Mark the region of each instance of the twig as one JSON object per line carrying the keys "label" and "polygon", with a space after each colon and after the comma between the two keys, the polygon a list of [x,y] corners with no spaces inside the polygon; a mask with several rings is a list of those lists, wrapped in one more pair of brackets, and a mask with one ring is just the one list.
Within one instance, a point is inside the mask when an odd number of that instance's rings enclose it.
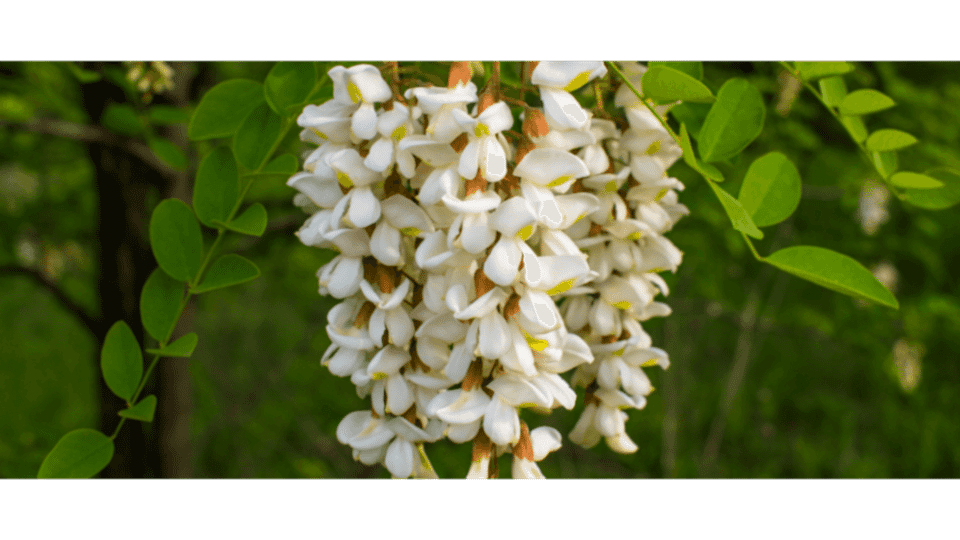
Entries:
{"label": "twig", "polygon": [[92,332],[96,334],[100,325],[98,320],[91,316],[81,307],[64,293],[57,285],[38,270],[20,266],[12,265],[0,266],[0,274],[17,274],[26,276],[30,278],[36,283],[49,291],[60,303],[65,308],[72,313]]}
{"label": "twig", "polygon": [[62,120],[50,119],[36,119],[26,123],[16,123],[0,122],[0,127],[6,128],[23,129],[36,133],[71,139],[82,142],[103,144],[120,148],[137,157],[159,172],[168,177],[173,178],[176,171],[155,156],[146,144],[139,141],[121,136],[95,125],[81,124]]}
{"label": "twig", "polygon": [[[772,266],[765,265],[756,284],[751,290],[740,318],[740,330],[734,354],[734,362],[728,374],[721,399],[719,410],[713,420],[707,440],[704,447],[699,465],[700,477],[707,476],[713,472],[726,424],[735,401],[742,387],[752,353],[760,307],[760,293],[766,286],[772,274],[776,272],[776,282],[766,304],[765,316],[769,316],[776,308],[783,297],[783,282],[787,274],[775,271]],[[775,250],[789,234],[791,230],[791,220],[779,226],[771,249]],[[764,331],[769,327],[764,324],[760,331]]]}

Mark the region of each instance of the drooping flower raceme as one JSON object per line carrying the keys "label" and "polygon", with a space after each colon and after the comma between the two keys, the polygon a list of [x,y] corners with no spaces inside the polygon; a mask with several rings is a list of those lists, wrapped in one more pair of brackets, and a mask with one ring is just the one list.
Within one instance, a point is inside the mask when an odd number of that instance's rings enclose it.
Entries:
{"label": "drooping flower raceme", "polygon": [[[539,90],[543,108],[520,107],[505,97],[495,76],[479,94],[475,83],[451,76],[450,88],[390,86],[373,65],[332,68],[333,100],[306,107],[298,119],[302,141],[317,145],[287,184],[299,191],[293,201],[311,215],[297,234],[305,245],[336,250],[339,254],[318,271],[320,293],[342,300],[326,316],[331,345],[320,360],[336,376],[349,377],[361,398],[370,398],[370,408],[346,415],[336,433],[363,464],[383,464],[394,477],[436,478],[424,446],[445,436],[455,443],[473,442],[472,463],[464,467],[468,479],[499,476],[498,456],[511,452],[513,478],[544,478],[537,463],[562,446],[562,434],[552,427],[529,428],[522,414],[527,407],[542,412],[578,406],[574,386],[586,386],[584,405],[570,439],[588,448],[603,439],[617,453],[637,451],[625,428],[626,409],[644,407],[653,388],[644,368],[669,365],[667,354],[654,346],[642,325],[648,318],[670,314],[669,307],[655,299],[669,291],[658,272],[676,270],[683,254],[664,236],[687,210],[676,198],[683,185],[665,172],[680,156],[680,149],[646,105],[620,87],[613,103],[625,109],[626,121],[612,120],[582,107],[573,92],[607,73],[602,62],[538,62],[529,79]],[[624,70],[638,87],[644,67],[626,62]],[[520,133],[512,130],[518,115],[524,119]]]}

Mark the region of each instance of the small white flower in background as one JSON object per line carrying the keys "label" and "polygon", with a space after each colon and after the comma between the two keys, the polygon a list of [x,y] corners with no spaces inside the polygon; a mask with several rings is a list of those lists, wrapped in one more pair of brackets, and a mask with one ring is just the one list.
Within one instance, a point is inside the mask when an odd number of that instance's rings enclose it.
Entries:
{"label": "small white flower in background", "polygon": [[887,208],[890,195],[889,190],[882,184],[873,180],[867,180],[862,187],[860,193],[857,216],[863,230],[869,235],[873,235],[878,231],[879,227],[888,221],[890,216]]}
{"label": "small white flower in background", "polygon": [[[351,412],[338,425],[337,436],[363,464],[383,464],[395,478],[436,478],[423,446],[444,436],[457,444],[473,442],[473,454],[466,478],[498,478],[498,457],[511,452],[513,478],[544,478],[537,463],[562,446],[562,434],[550,427],[529,428],[521,418],[521,408],[542,412],[578,406],[572,385],[587,387],[585,407],[569,439],[587,447],[603,440],[618,453],[638,450],[626,431],[627,408],[642,409],[654,387],[643,368],[670,365],[665,351],[655,348],[641,323],[671,311],[658,297],[670,293],[659,272],[677,269],[683,254],[664,236],[688,210],[676,198],[683,185],[665,171],[680,158],[680,148],[636,96],[618,90],[614,103],[625,108],[629,130],[583,109],[571,92],[607,73],[603,62],[539,62],[530,79],[539,89],[544,108],[523,107],[521,135],[510,130],[515,121],[509,105],[487,86],[479,96],[466,63],[456,63],[448,87],[406,88],[401,99],[373,65],[328,70],[334,85],[333,100],[305,107],[298,119],[301,140],[318,146],[304,154],[304,170],[289,178],[296,204],[311,215],[296,234],[304,244],[340,252],[318,271],[319,292],[343,300],[328,312],[327,332],[332,342],[320,361],[336,376],[349,377],[361,398],[370,398],[370,410]],[[623,70],[639,85],[644,66],[626,63]],[[657,106],[660,115],[673,105]],[[570,384],[562,375],[573,370]]]}

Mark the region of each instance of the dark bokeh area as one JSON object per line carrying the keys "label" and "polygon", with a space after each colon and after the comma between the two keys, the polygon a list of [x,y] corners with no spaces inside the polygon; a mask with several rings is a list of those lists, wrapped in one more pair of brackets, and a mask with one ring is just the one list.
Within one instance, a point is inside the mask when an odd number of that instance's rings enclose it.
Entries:
{"label": "dark bokeh area", "polygon": [[[644,324],[657,346],[670,353],[670,370],[648,370],[655,389],[643,411],[631,411],[627,429],[640,451],[620,456],[601,444],[587,451],[568,441],[539,465],[550,478],[955,478],[960,470],[960,364],[960,306],[957,277],[960,219],[956,208],[933,212],[909,206],[886,193],[841,126],[776,63],[706,63],[703,80],[714,90],[730,76],[744,76],[762,90],[768,109],[764,132],[740,157],[719,166],[727,180],[722,187],[735,196],[752,160],[778,150],[796,163],[805,186],[797,213],[755,243],[761,255],[789,245],[817,245],[848,254],[875,272],[894,292],[902,307],[896,311],[833,293],[755,261],[707,186],[681,161],[670,172],[687,185],[679,199],[692,210],[667,236],[685,253],[678,273],[666,276],[673,315]],[[112,431],[119,405],[101,383],[98,350],[109,325],[123,317],[143,341],[138,309],[139,287],[155,267],[146,236],[150,210],[166,196],[190,200],[195,166],[213,144],[187,142],[185,122],[145,122],[147,103],[167,105],[188,115],[206,89],[229,77],[264,79],[270,63],[169,63],[173,86],[146,95],[127,79],[131,65],[86,63],[81,72],[66,63],[0,63],[0,470],[0,478],[34,477],[45,455],[65,432],[84,426]],[[174,336],[196,331],[200,340],[192,359],[164,358],[148,389],[161,399],[153,424],[127,423],[106,476],[222,478],[388,478],[385,468],[360,465],[335,438],[335,427],[347,413],[367,407],[348,380],[335,377],[318,363],[329,342],[323,331],[333,299],[318,296],[316,272],[334,253],[303,246],[293,234],[307,217],[291,203],[295,192],[278,179],[255,184],[246,199],[264,203],[271,221],[263,238],[231,236],[225,247],[254,261],[263,273],[256,281],[194,297]],[[901,168],[920,172],[942,166],[960,168],[960,65],[951,63],[860,63],[846,78],[849,89],[876,88],[894,98],[898,107],[867,117],[868,129],[895,128],[914,134],[921,142],[899,153]],[[470,446],[441,441],[426,448],[440,477],[463,478],[469,466]],[[522,418],[532,426],[552,425],[567,436],[582,411],[582,393],[576,409],[543,416],[525,409]],[[185,152],[185,164],[158,159],[145,140],[162,136]],[[298,155],[305,148],[292,131],[283,148]],[[100,81],[81,83],[88,72],[104,73]]]}

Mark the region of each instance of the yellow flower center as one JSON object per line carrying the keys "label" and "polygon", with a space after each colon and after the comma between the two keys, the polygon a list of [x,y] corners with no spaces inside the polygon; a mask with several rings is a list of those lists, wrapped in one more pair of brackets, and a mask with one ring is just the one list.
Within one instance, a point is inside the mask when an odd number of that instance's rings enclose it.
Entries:
{"label": "yellow flower center", "polygon": [[628,240],[638,240],[642,237],[642,232],[640,231],[636,231],[636,232],[629,234],[627,237]]}
{"label": "yellow flower center", "polygon": [[362,95],[359,88],[352,81],[348,83],[348,92],[351,99],[354,103],[358,103],[362,99]]}
{"label": "yellow flower center", "polygon": [[652,367],[657,365],[658,363],[656,358],[653,358],[641,364],[642,367]]}
{"label": "yellow flower center", "polygon": [[392,134],[391,137],[394,141],[398,142],[402,139],[407,136],[407,129],[406,125],[402,125],[395,129]]}
{"label": "yellow flower center", "polygon": [[516,236],[520,239],[525,241],[532,235],[534,226],[531,224],[521,228],[518,232]]}
{"label": "yellow flower center", "polygon": [[657,140],[649,146],[645,153],[648,155],[653,155],[659,151],[661,147],[661,141]]}
{"label": "yellow flower center", "polygon": [[406,235],[415,237],[419,235],[422,231],[419,229],[415,227],[406,227],[401,229],[401,232]]}
{"label": "yellow flower center", "polygon": [[571,278],[571,279],[563,281],[553,288],[547,291],[548,294],[551,295],[559,294],[568,290],[572,287],[574,283],[576,278]]}
{"label": "yellow flower center", "polygon": [[573,177],[570,175],[564,175],[566,176],[561,176],[547,184],[548,187],[555,187],[560,185],[570,180]]}
{"label": "yellow flower center", "polygon": [[588,82],[590,77],[591,73],[590,71],[584,71],[577,75],[564,89],[568,92],[572,92],[581,87]]}
{"label": "yellow flower center", "polygon": [[318,130],[319,129],[312,128],[311,131],[313,132],[319,137],[324,140],[329,140],[329,138],[323,133]]}
{"label": "yellow flower center", "polygon": [[658,201],[664,197],[668,192],[669,190],[668,188],[664,188],[657,194],[654,200]]}
{"label": "yellow flower center", "polygon": [[615,180],[610,180],[605,186],[605,190],[608,192],[616,192],[619,187],[618,182]]}
{"label": "yellow flower center", "polygon": [[529,346],[534,350],[539,352],[545,350],[549,344],[547,340],[537,339],[530,335],[525,333],[525,338]]}
{"label": "yellow flower center", "polygon": [[339,184],[346,188],[350,188],[354,186],[353,182],[347,174],[337,170],[337,176]]}
{"label": "yellow flower center", "polygon": [[615,307],[619,309],[625,310],[629,309],[632,305],[629,301],[625,300],[612,304]]}
{"label": "yellow flower center", "polygon": [[482,123],[478,123],[474,128],[474,132],[477,137],[481,137],[490,135],[489,127]]}

